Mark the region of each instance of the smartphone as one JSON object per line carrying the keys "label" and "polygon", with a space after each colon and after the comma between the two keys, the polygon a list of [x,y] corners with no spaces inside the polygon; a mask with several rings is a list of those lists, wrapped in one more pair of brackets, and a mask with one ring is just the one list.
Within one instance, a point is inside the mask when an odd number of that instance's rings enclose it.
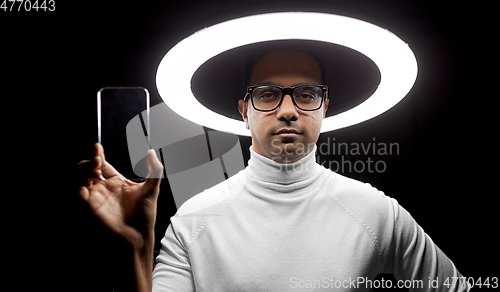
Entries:
{"label": "smartphone", "polygon": [[148,90],[142,87],[104,87],[99,90],[97,94],[98,124],[98,141],[104,147],[105,159],[119,172],[127,178],[136,182],[143,182],[147,176],[147,170],[146,159],[148,151],[150,147],[150,129],[149,120],[150,96]]}

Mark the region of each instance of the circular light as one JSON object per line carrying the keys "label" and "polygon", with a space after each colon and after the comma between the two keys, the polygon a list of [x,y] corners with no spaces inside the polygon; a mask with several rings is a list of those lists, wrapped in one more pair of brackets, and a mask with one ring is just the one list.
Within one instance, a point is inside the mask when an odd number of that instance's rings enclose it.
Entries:
{"label": "circular light", "polygon": [[217,130],[250,137],[250,131],[246,129],[244,122],[223,116],[208,109],[197,100],[191,90],[191,80],[193,75],[202,64],[221,53],[234,48],[254,43],[277,40],[293,39],[322,41],[341,45],[360,52],[372,60],[378,67],[381,77],[380,83],[376,91],[364,102],[353,108],[323,120],[321,132],[327,132],[357,124],[382,114],[403,99],[413,86],[417,75],[417,63],[413,53],[406,43],[389,31],[364,21],[343,16],[321,13],[299,12],[283,12],[250,16],[231,20],[217,24],[199,31],[181,41],[166,54],[160,63],[156,78],[158,92],[166,105],[182,117],[195,123]]}

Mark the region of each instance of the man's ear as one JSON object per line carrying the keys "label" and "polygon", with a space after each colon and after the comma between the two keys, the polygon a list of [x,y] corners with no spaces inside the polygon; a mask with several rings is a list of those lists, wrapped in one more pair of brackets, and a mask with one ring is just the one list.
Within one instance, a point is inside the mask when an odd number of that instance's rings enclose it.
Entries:
{"label": "man's ear", "polygon": [[329,104],[329,99],[325,99],[324,102],[323,107],[324,105],[323,118],[327,117],[326,116],[326,114]]}
{"label": "man's ear", "polygon": [[241,99],[238,102],[238,108],[241,115],[246,125],[246,128],[249,129],[248,118],[248,102]]}

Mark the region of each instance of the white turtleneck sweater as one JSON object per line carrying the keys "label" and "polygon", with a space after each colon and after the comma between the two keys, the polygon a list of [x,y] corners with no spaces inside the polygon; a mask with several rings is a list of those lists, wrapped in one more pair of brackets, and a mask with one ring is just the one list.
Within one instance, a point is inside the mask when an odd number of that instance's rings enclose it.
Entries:
{"label": "white turtleneck sweater", "polygon": [[332,289],[343,291],[359,290],[364,291],[384,284],[373,280],[380,273],[391,273],[400,280],[416,280],[396,283],[421,291],[467,291],[456,280],[460,275],[453,264],[437,247],[412,218],[396,201],[369,185],[344,177],[325,168],[315,162],[315,150],[294,164],[280,164],[258,154],[251,149],[251,157],[247,168],[225,181],[195,196],[180,207],[167,230],[153,275],[153,291],[321,291]]}

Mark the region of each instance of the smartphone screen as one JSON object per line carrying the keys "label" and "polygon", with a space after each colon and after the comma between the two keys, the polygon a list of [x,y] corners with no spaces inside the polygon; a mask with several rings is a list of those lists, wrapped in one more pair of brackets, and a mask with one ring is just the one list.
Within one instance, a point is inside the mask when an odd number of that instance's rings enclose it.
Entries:
{"label": "smartphone screen", "polygon": [[[98,118],[98,141],[103,146],[106,160],[119,172],[127,178],[136,182],[143,182],[147,175],[146,157],[150,146],[149,112],[150,102],[149,93],[146,88],[138,87],[106,87],[99,90],[97,94]],[[142,157],[143,159],[138,160],[134,157]]]}

